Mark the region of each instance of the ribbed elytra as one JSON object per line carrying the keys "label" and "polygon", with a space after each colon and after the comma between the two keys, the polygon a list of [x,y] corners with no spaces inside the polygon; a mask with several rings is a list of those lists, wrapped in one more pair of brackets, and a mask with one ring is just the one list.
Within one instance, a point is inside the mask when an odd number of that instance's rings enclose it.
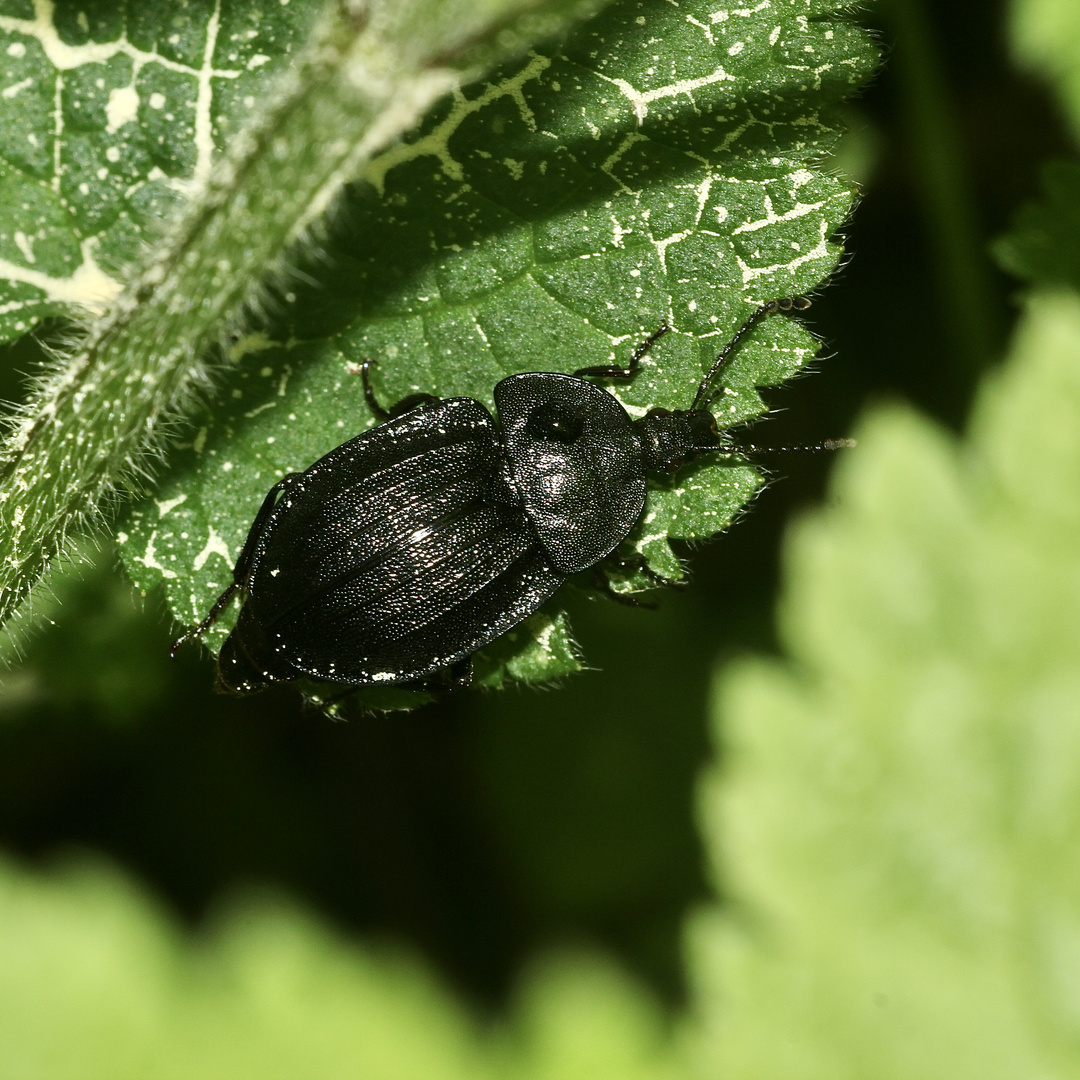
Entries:
{"label": "ribbed elytra", "polygon": [[237,591],[243,596],[239,617],[218,658],[219,686],[245,695],[279,682],[309,678],[347,685],[464,686],[471,677],[471,656],[536,611],[570,575],[597,565],[631,532],[643,511],[649,470],[671,471],[722,446],[711,405],[715,377],[746,332],[767,313],[806,309],[810,301],[797,297],[765,303],[750,316],[705,374],[688,411],[656,409],[633,421],[617,400],[587,377],[629,380],[637,374],[640,358],[669,328],[663,325],[636,349],[626,367],[585,368],[571,376],[544,371],[505,378],[493,388],[497,419],[476,399],[416,395],[386,411],[371,392],[369,360],[362,366],[367,403],[382,423],[335,448],[304,471],[282,477],[266,495],[234,568],[233,580],[200,625],[178,640],[172,649],[208,630]]}

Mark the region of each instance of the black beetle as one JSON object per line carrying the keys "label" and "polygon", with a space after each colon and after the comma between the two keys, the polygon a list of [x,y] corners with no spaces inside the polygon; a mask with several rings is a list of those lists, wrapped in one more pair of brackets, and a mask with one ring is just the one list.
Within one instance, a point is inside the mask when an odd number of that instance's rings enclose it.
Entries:
{"label": "black beetle", "polygon": [[581,376],[632,379],[645,352],[669,328],[664,325],[635,351],[627,367],[585,368],[571,376],[552,372],[516,374],[500,381],[493,390],[499,421],[476,399],[414,395],[387,412],[376,402],[364,362],[364,387],[369,406],[384,422],[337,447],[302,473],[289,474],[269,489],[234,568],[233,580],[200,625],[172,646],[206,631],[238,590],[244,594],[240,614],[219,655],[219,686],[236,693],[254,693],[273,683],[306,677],[350,686],[410,684],[418,687],[439,674],[462,686],[471,678],[471,655],[535,612],[570,575],[597,565],[630,533],[645,506],[647,470],[670,470],[722,446],[717,424],[710,410],[712,381],[743,335],[766,313],[806,309],[808,299],[773,300],[755,311],[713,363],[688,410],[655,409],[634,422],[614,397]]}

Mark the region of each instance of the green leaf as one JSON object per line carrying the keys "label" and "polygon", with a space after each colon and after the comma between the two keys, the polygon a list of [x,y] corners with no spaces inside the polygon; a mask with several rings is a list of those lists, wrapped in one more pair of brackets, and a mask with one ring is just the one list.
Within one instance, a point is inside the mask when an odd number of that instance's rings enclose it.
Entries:
{"label": "green leaf", "polygon": [[[850,210],[852,190],[817,167],[840,131],[835,106],[869,76],[877,54],[864,32],[832,16],[834,5],[793,0],[744,9],[715,10],[711,3],[622,0],[560,40],[504,67],[435,107],[419,132],[374,160],[339,211],[318,285],[285,284],[273,327],[235,343],[244,360],[226,382],[221,403],[197,418],[194,437],[174,455],[152,498],[135,507],[121,524],[120,546],[131,575],[144,590],[164,582],[170,605],[182,622],[197,622],[230,579],[232,564],[267,488],[373,423],[355,369],[365,357],[377,358],[376,389],[387,403],[416,392],[474,396],[490,406],[493,384],[517,370],[572,370],[622,359],[663,320],[676,330],[653,348],[633,386],[614,391],[636,417],[652,406],[687,407],[705,366],[760,301],[812,291],[835,268],[841,249],[831,238]],[[681,573],[666,539],[710,536],[726,526],[760,483],[755,470],[737,460],[697,466],[654,490],[639,528],[629,541],[669,577]],[[716,411],[723,425],[742,423],[763,411],[756,387],[778,383],[807,364],[817,348],[811,335],[784,317],[761,324],[738,352]],[[479,662],[490,683],[505,677],[551,678],[577,665],[564,621],[556,609],[542,619],[550,649],[545,656],[523,632],[511,657],[503,644]],[[224,619],[210,639],[219,642],[229,624]]]}
{"label": "green leaf", "polygon": [[692,939],[710,1074],[732,1079],[770,1077],[800,1080],[1067,1077],[1080,1067],[1080,675],[1080,296],[1041,291],[1029,307],[1007,367],[984,386],[963,444],[904,407],[881,408],[863,422],[858,449],[843,461],[830,508],[803,524],[788,542],[788,586],[781,612],[789,663],[753,661],[728,670],[721,681],[717,721],[723,759],[709,778],[701,818],[729,904],[699,921]]}
{"label": "green leaf", "polygon": [[223,0],[182,5],[49,3],[45,0],[1,0],[0,11],[0,247],[0,341],[15,337],[49,315],[68,313],[76,306],[99,307],[118,293],[128,268],[177,200],[208,174],[213,157],[307,32],[319,5],[313,0],[268,4],[253,0]]}
{"label": "green leaf", "polygon": [[186,936],[117,873],[87,862],[47,876],[27,873],[4,861],[0,866],[0,1039],[3,1075],[61,1080],[107,1080],[136,1076],[150,1080],[297,1080],[302,1077],[425,1080],[663,1080],[685,1074],[654,1001],[608,961],[581,955],[552,956],[534,965],[521,987],[508,1024],[483,1026],[411,957],[349,943],[280,899],[265,897],[232,904],[197,938]]}

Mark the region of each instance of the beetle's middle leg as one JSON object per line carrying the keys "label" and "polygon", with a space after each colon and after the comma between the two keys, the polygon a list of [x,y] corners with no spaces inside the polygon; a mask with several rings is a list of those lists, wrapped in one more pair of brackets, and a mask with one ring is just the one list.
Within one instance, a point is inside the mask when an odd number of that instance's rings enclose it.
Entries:
{"label": "beetle's middle leg", "polygon": [[655,610],[659,605],[653,600],[641,600],[634,594],[616,591],[613,587],[611,579],[598,563],[589,569],[590,583],[594,589],[616,602],[628,606]]}
{"label": "beetle's middle leg", "polygon": [[422,405],[436,402],[441,399],[434,395],[421,393],[410,395],[388,408],[379,403],[372,388],[370,376],[370,368],[379,362],[373,359],[365,359],[362,363],[360,371],[363,381],[365,399],[371,412],[375,415],[376,419],[381,422],[398,417]]}
{"label": "beetle's middle leg", "polygon": [[658,586],[663,586],[681,588],[687,584],[686,579],[673,579],[662,575],[653,569],[646,558],[641,552],[636,551],[626,556],[609,555],[606,561],[612,562],[620,572],[627,574],[640,573]]}

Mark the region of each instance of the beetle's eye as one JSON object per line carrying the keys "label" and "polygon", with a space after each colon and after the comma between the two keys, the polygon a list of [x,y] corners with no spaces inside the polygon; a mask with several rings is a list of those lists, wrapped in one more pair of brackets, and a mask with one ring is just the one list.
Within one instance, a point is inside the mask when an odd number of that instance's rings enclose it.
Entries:
{"label": "beetle's eye", "polygon": [[580,411],[561,402],[549,401],[536,406],[530,413],[526,427],[528,434],[537,439],[555,441],[566,444],[573,442],[580,436],[584,428],[584,417]]}

